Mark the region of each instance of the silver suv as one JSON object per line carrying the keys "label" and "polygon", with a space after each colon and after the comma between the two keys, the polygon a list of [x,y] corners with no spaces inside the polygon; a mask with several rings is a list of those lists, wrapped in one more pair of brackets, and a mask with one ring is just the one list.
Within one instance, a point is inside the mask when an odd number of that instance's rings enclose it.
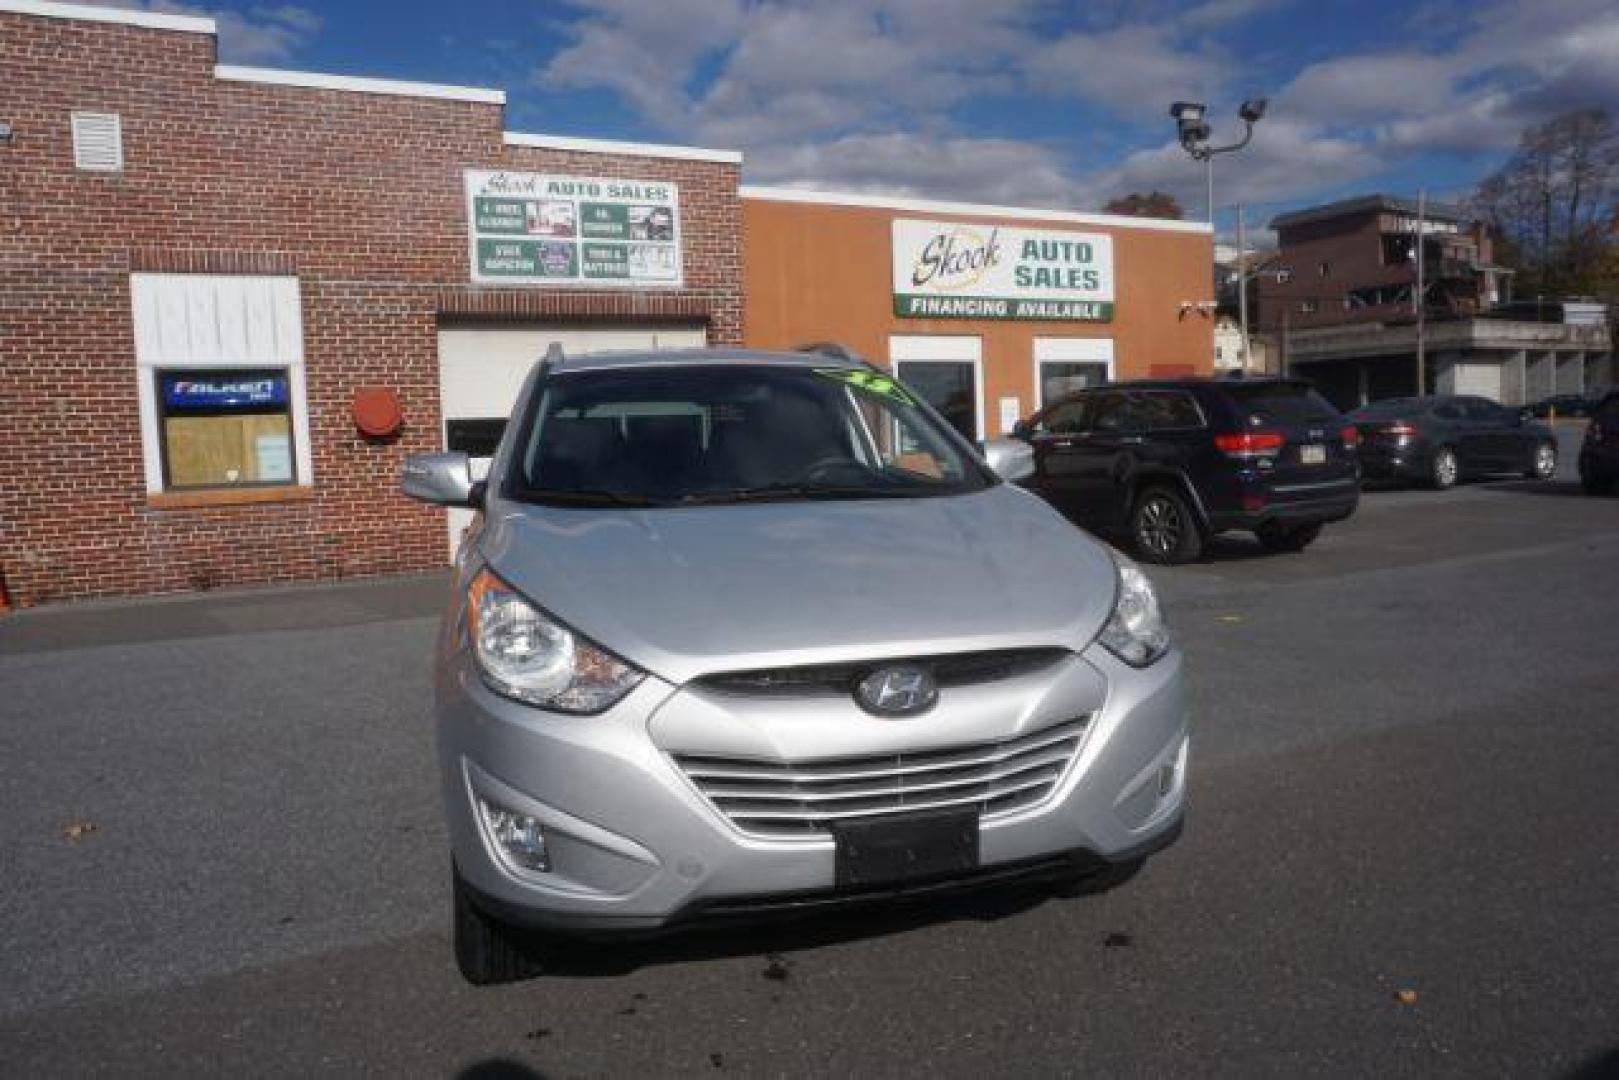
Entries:
{"label": "silver suv", "polygon": [[1053,878],[1070,887],[1120,880],[1180,832],[1188,741],[1183,669],[1146,576],[1013,483],[1032,469],[1026,445],[995,440],[980,454],[902,383],[849,356],[702,350],[546,358],[529,376],[484,482],[474,482],[464,454],[415,455],[404,466],[405,493],[431,503],[481,509],[462,542],[436,656],[438,744],[454,869],[455,943],[460,970],[473,983],[502,981],[539,971],[554,935],[653,930],[712,917],[794,910],[1025,878]]}

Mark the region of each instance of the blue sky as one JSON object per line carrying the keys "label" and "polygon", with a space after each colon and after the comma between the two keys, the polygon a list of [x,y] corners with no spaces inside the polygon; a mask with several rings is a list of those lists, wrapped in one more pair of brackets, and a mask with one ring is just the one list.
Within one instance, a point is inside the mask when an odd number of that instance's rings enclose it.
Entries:
{"label": "blue sky", "polygon": [[508,91],[507,129],[714,146],[745,151],[747,181],[1092,210],[1117,193],[1158,188],[1177,194],[1191,217],[1203,214],[1202,172],[1174,143],[1167,105],[1182,97],[1211,103],[1217,141],[1241,133],[1235,107],[1245,96],[1266,95],[1272,104],[1249,149],[1217,161],[1217,205],[1249,204],[1253,222],[1294,206],[1377,190],[1456,198],[1509,153],[1523,127],[1570,107],[1619,107],[1619,4],[1611,0],[1421,0],[1399,3],[1376,0],[730,0],[460,0],[348,0],[341,2],[114,0],[119,5],[208,14],[220,21],[222,58],[229,62],[495,87]]}

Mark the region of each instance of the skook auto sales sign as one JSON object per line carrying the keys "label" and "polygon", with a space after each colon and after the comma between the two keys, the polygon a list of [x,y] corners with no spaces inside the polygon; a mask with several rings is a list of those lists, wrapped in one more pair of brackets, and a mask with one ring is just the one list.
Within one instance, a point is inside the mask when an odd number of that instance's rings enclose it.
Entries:
{"label": "skook auto sales sign", "polygon": [[1023,229],[989,225],[899,219],[892,223],[893,290],[895,314],[901,317],[1100,321],[1111,321],[1114,307],[1113,239],[1105,234]]}

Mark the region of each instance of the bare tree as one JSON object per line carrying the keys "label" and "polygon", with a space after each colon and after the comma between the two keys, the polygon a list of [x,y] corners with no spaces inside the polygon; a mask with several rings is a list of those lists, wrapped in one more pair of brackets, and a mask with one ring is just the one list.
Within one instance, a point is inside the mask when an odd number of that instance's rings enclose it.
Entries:
{"label": "bare tree", "polygon": [[1520,270],[1519,292],[1551,296],[1575,293],[1611,293],[1616,283],[1612,275],[1619,217],[1619,133],[1604,110],[1581,110],[1563,114],[1525,131],[1513,157],[1482,182],[1473,201],[1473,209],[1498,237],[1502,256]]}

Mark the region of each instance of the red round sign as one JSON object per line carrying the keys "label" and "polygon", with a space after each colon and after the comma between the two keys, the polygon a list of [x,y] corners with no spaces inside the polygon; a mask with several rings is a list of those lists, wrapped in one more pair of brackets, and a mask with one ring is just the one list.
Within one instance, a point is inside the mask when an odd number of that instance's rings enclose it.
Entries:
{"label": "red round sign", "polygon": [[395,434],[399,429],[403,420],[402,409],[398,397],[390,388],[368,387],[356,391],[353,402],[352,411],[356,425],[363,434],[372,437],[383,437]]}

